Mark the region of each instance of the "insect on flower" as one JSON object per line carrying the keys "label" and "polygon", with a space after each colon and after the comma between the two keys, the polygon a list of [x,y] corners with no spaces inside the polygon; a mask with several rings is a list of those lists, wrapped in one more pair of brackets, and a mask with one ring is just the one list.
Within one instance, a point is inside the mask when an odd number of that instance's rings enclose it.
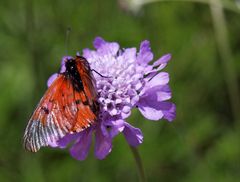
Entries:
{"label": "insect on flower", "polygon": [[111,153],[113,146],[113,139],[120,134],[123,134],[129,145],[135,147],[143,143],[143,134],[140,129],[135,127],[127,121],[131,113],[134,108],[138,109],[146,119],[156,121],[163,119],[170,121],[174,120],[176,116],[176,105],[170,101],[172,94],[169,84],[169,73],[162,71],[167,65],[171,58],[171,54],[166,54],[154,61],[154,55],[151,50],[150,42],[146,40],[142,41],[138,52],[136,47],[128,48],[121,48],[117,42],[108,42],[100,37],[96,37],[93,44],[95,49],[84,48],[75,58],[67,56],[63,57],[60,70],[57,74],[53,74],[47,81],[48,89],[37,107],[26,128],[24,136],[24,145],[27,150],[35,152],[39,150],[41,146],[47,146],[61,148],[69,148],[71,156],[78,160],[85,160],[92,145],[93,137],[94,139],[94,150],[95,156],[99,159],[104,159],[107,155]]}
{"label": "insect on flower", "polygon": [[26,127],[23,139],[23,143],[26,150],[33,152],[37,152],[41,147],[50,145],[55,146],[58,140],[68,134],[76,133],[82,131],[87,128],[96,123],[99,111],[99,107],[97,99],[97,93],[95,85],[95,80],[92,74],[88,61],[83,57],[77,56],[74,58],[66,58],[64,62],[65,70],[60,72],[55,79],[42,98],[37,106]]}

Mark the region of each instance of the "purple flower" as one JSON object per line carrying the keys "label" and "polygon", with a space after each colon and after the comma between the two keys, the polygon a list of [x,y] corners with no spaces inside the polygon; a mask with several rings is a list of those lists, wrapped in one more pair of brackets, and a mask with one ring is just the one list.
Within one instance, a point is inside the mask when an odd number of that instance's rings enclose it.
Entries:
{"label": "purple flower", "polygon": [[[140,129],[134,127],[125,121],[131,114],[132,108],[138,108],[142,115],[149,120],[159,120],[163,118],[169,121],[175,120],[176,108],[174,104],[168,101],[171,97],[171,91],[168,85],[169,79],[169,74],[165,72],[159,72],[166,66],[172,55],[167,54],[156,60],[153,64],[149,64],[153,59],[153,54],[151,50],[149,41],[142,41],[139,52],[134,48],[120,49],[119,44],[115,42],[107,42],[98,36],[94,41],[94,46],[96,50],[84,49],[82,54],[88,61],[92,69],[96,70],[99,74],[93,72],[96,82],[97,91],[99,96],[100,109],[99,120],[97,124],[81,132],[67,135],[58,141],[53,147],[65,148],[71,142],[70,152],[73,157],[79,160],[83,160],[86,158],[92,142],[92,135],[95,135],[95,154],[98,159],[103,159],[112,151],[112,139],[120,133],[123,133],[129,145],[136,147],[143,142],[143,135]],[[53,74],[47,82],[49,87],[58,74]],[[65,71],[64,61],[69,57],[63,57],[60,73]]]}

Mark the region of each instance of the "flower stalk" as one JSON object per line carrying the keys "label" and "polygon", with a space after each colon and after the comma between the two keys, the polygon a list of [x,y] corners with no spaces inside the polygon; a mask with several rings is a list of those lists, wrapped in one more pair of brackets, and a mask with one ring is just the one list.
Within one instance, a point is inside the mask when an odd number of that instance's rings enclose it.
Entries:
{"label": "flower stalk", "polygon": [[134,147],[130,146],[131,151],[135,160],[138,172],[139,177],[139,181],[142,182],[146,182],[146,179],[144,170],[142,162],[141,157],[136,147]]}
{"label": "flower stalk", "polygon": [[211,0],[210,8],[211,10],[213,24],[216,38],[218,51],[222,61],[222,68],[225,78],[231,105],[233,116],[236,123],[239,123],[240,117],[239,111],[240,105],[239,87],[238,86],[237,75],[234,63],[234,61],[230,46],[230,43],[228,38],[228,34],[227,25],[224,13],[224,10],[220,0]]}

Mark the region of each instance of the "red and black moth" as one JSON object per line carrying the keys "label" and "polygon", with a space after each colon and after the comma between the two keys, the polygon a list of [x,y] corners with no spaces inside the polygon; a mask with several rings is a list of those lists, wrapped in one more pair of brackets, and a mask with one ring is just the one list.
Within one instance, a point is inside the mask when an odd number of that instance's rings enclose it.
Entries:
{"label": "red and black moth", "polygon": [[97,93],[95,85],[96,84],[88,62],[84,57],[77,56],[74,58],[66,59],[65,64],[66,69],[64,73],[59,73],[57,78],[53,82],[40,101],[30,119],[26,127],[23,139],[23,144],[26,150],[33,152],[37,152],[42,146],[47,146],[51,143],[56,143],[61,138],[68,134],[79,132],[89,127],[96,122],[98,116],[99,110],[97,99]]}

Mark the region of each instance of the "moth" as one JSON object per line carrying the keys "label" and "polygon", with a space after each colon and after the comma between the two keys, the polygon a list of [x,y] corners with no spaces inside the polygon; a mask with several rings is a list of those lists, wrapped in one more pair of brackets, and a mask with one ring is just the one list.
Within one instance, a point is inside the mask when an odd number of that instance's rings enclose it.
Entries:
{"label": "moth", "polygon": [[26,127],[23,138],[23,144],[26,150],[33,152],[37,152],[42,147],[52,144],[56,144],[56,142],[67,134],[72,134],[83,130],[96,123],[99,111],[99,105],[97,101],[96,81],[93,76],[92,71],[88,62],[84,57],[78,56],[74,58],[65,59],[64,65],[66,69],[64,72],[60,73],[47,90],[34,111]]}

